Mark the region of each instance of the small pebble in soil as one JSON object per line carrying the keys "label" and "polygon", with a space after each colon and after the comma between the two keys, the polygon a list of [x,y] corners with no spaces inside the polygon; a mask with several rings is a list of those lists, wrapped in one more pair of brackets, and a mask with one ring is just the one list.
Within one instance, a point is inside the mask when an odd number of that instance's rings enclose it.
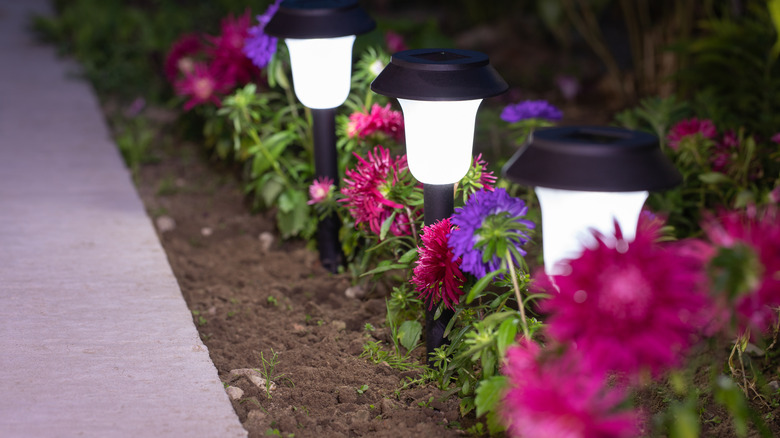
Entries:
{"label": "small pebble in soil", "polygon": [[170,231],[174,230],[176,227],[176,223],[174,219],[169,216],[164,215],[156,218],[155,222],[158,230],[161,234]]}
{"label": "small pebble in soil", "polygon": [[346,329],[346,323],[342,321],[338,320],[335,320],[331,322],[332,327],[336,330],[338,331],[342,331]]}
{"label": "small pebble in soil", "polygon": [[[237,378],[242,376],[246,377],[254,384],[259,388],[265,390],[266,381],[261,375],[259,371],[252,369],[245,368],[243,369],[235,369],[230,371],[231,381]],[[276,385],[272,381],[270,384],[269,390],[274,390]]]}
{"label": "small pebble in soil", "polygon": [[779,389],[780,391],[780,382],[777,381],[777,380],[773,380],[769,382],[768,381],[768,386],[774,390],[776,393]]}
{"label": "small pebble in soil", "polygon": [[354,299],[360,299],[364,297],[366,293],[365,288],[359,285],[355,285],[357,286],[352,286],[346,289],[344,293],[346,297]]}
{"label": "small pebble in soil", "polygon": [[232,386],[227,386],[226,391],[231,400],[238,400],[242,398],[244,394],[244,391],[240,388]]}
{"label": "small pebble in soil", "polygon": [[209,227],[203,227],[201,230],[201,235],[207,237],[212,235],[213,233],[213,229]]}
{"label": "small pebble in soil", "polygon": [[258,237],[261,243],[261,248],[263,252],[268,252],[273,244],[275,239],[274,235],[271,233],[266,231],[261,233]]}

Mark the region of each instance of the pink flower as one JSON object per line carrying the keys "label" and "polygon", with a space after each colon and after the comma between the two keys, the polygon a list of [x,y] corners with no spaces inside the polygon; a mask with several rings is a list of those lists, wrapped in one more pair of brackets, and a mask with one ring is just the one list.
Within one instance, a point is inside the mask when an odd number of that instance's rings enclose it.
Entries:
{"label": "pink flower", "polygon": [[780,132],[778,132],[771,137],[771,141],[780,144]]}
{"label": "pink flower", "polygon": [[194,56],[200,53],[204,48],[201,39],[195,34],[185,34],[180,37],[172,46],[166,58],[164,69],[165,74],[168,80],[173,82],[179,74],[190,74],[194,68],[195,61]]}
{"label": "pink flower", "polygon": [[634,412],[618,411],[618,406],[625,398],[625,392],[620,389],[607,387],[604,375],[588,373],[570,352],[561,357],[550,360],[540,360],[540,348],[535,343],[524,340],[521,344],[508,350],[503,371],[509,381],[509,388],[502,399],[501,414],[510,436],[528,438],[626,438],[638,435],[639,416]]}
{"label": "pink flower", "polygon": [[743,211],[724,212],[717,218],[711,218],[705,221],[702,226],[710,240],[716,245],[725,248],[735,248],[742,244],[752,252],[755,259],[747,266],[741,266],[746,290],[738,290],[733,302],[727,305],[735,309],[737,326],[740,332],[750,328],[760,331],[766,330],[777,318],[777,309],[780,305],[780,220],[776,206],[770,206],[759,212],[753,207]]}
{"label": "pink flower", "polygon": [[197,63],[193,65],[193,70],[177,81],[174,85],[176,93],[190,98],[185,104],[183,109],[187,111],[198,105],[210,102],[220,107],[221,102],[217,95],[224,91],[225,85],[213,71],[210,67],[202,63]]}
{"label": "pink flower", "polygon": [[696,135],[698,135],[703,138],[712,139],[718,134],[712,121],[707,119],[700,120],[696,118],[691,118],[679,122],[674,126],[671,129],[667,137],[669,143],[669,147],[675,150],[679,148],[680,143],[684,138]]}
{"label": "pink flower", "polygon": [[616,230],[617,243],[614,248],[608,247],[599,235],[597,247],[585,250],[580,258],[570,261],[568,275],[553,276],[554,287],[544,275],[537,277],[538,284],[552,296],[541,307],[550,314],[548,329],[551,336],[559,342],[573,342],[583,355],[585,362],[594,370],[626,372],[629,378],[638,376],[640,371],[647,370],[656,375],[680,363],[682,355],[692,343],[692,338],[704,323],[704,312],[709,309],[704,293],[703,259],[676,245],[662,246],[656,242],[659,228],[647,225],[638,228],[635,240],[629,244],[623,240],[619,229]]}
{"label": "pink flower", "polygon": [[356,112],[350,115],[347,127],[347,134],[349,138],[357,137],[362,139],[377,132],[381,132],[389,136],[399,143],[404,139],[404,126],[402,114],[400,112],[392,110],[389,103],[384,107],[374,103],[369,113]]}
{"label": "pink flower", "polygon": [[322,202],[328,198],[332,190],[335,188],[333,184],[333,180],[327,177],[316,178],[312,183],[309,188],[310,200],[306,203],[309,205],[313,205]]}
{"label": "pink flower", "polygon": [[442,301],[446,307],[453,310],[463,292],[461,288],[466,279],[460,268],[461,258],[454,256],[453,252],[448,246],[448,237],[453,227],[448,217],[431,225],[423,227],[421,239],[424,245],[418,248],[419,258],[413,273],[413,278],[409,281],[416,285],[416,290],[421,293],[418,298],[425,299],[428,303],[428,310],[432,309],[435,303]]}
{"label": "pink flower", "polygon": [[724,134],[720,142],[716,144],[711,158],[712,168],[715,171],[724,173],[730,163],[732,158],[737,152],[740,146],[738,137],[733,130],[727,130]]}
{"label": "pink flower", "polygon": [[234,84],[244,84],[250,82],[257,74],[259,70],[243,52],[245,40],[249,35],[251,18],[249,8],[244,14],[238,17],[229,16],[221,21],[221,35],[214,37],[206,37],[212,45],[208,52],[213,58],[213,68],[231,88]]}
{"label": "pink flower", "polygon": [[408,48],[405,43],[403,37],[399,34],[390,30],[385,33],[385,42],[387,46],[390,53],[394,53],[406,50]]}
{"label": "pink flower", "polygon": [[389,229],[392,234],[398,236],[411,234],[410,219],[406,213],[403,205],[392,201],[388,197],[391,190],[399,181],[399,174],[408,172],[407,164],[405,155],[391,159],[389,151],[381,146],[376,146],[373,151],[368,153],[367,160],[354,153],[359,162],[355,170],[346,170],[344,180],[345,186],[340,191],[346,197],[339,202],[345,202],[357,225],[366,223],[371,231],[378,235],[381,231],[381,225],[391,214],[396,213],[395,221]]}

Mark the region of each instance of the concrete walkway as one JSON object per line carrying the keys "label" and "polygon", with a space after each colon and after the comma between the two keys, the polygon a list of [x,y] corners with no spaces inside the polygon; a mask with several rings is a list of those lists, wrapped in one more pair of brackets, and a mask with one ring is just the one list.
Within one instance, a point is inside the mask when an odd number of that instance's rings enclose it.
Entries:
{"label": "concrete walkway", "polygon": [[38,45],[26,30],[30,13],[48,11],[46,0],[0,0],[0,435],[4,437],[233,437],[246,436],[195,328],[169,264],[103,120],[93,92],[86,83],[68,78],[73,66],[56,58],[54,48]]}

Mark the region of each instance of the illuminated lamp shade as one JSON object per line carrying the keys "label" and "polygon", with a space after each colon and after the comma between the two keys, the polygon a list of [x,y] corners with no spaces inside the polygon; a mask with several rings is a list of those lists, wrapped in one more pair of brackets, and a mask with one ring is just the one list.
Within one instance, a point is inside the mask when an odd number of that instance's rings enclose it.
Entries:
{"label": "illuminated lamp shade", "polygon": [[375,23],[359,6],[357,0],[284,0],[264,30],[267,34],[285,39],[290,55],[294,88],[296,95],[303,105],[315,109],[323,109],[339,107],[349,95],[351,80],[352,48],[356,36],[374,29]]}
{"label": "illuminated lamp shade", "polygon": [[565,260],[579,257],[583,249],[595,244],[593,230],[603,235],[608,245],[615,247],[614,224],[619,224],[625,242],[633,242],[641,209],[650,192],[672,188],[682,181],[681,175],[661,151],[656,137],[647,133],[612,127],[589,127],[575,126],[542,129],[534,132],[528,143],[516,153],[502,170],[506,178],[520,184],[534,186],[542,211],[542,234],[545,270],[548,275],[565,275],[567,267]]}
{"label": "illuminated lamp shade", "polygon": [[476,113],[483,99],[497,95],[507,90],[508,86],[490,64],[487,55],[478,52],[454,49],[436,49],[409,49],[392,55],[391,61],[372,83],[371,87],[374,92],[398,99],[404,115],[407,161],[411,173],[422,183],[435,185],[454,184],[467,174],[472,158]]}

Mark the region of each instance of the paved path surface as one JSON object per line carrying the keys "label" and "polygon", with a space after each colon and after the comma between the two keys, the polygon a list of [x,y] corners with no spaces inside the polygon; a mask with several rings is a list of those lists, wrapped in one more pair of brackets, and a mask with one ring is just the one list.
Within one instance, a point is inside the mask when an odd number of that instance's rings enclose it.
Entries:
{"label": "paved path surface", "polygon": [[46,0],[0,0],[0,435],[4,437],[235,437],[246,436],[201,342],[156,234],[107,130],[92,90],[83,82],[68,78],[73,66],[56,58],[54,49],[36,44],[25,29],[30,12],[47,12]]}

